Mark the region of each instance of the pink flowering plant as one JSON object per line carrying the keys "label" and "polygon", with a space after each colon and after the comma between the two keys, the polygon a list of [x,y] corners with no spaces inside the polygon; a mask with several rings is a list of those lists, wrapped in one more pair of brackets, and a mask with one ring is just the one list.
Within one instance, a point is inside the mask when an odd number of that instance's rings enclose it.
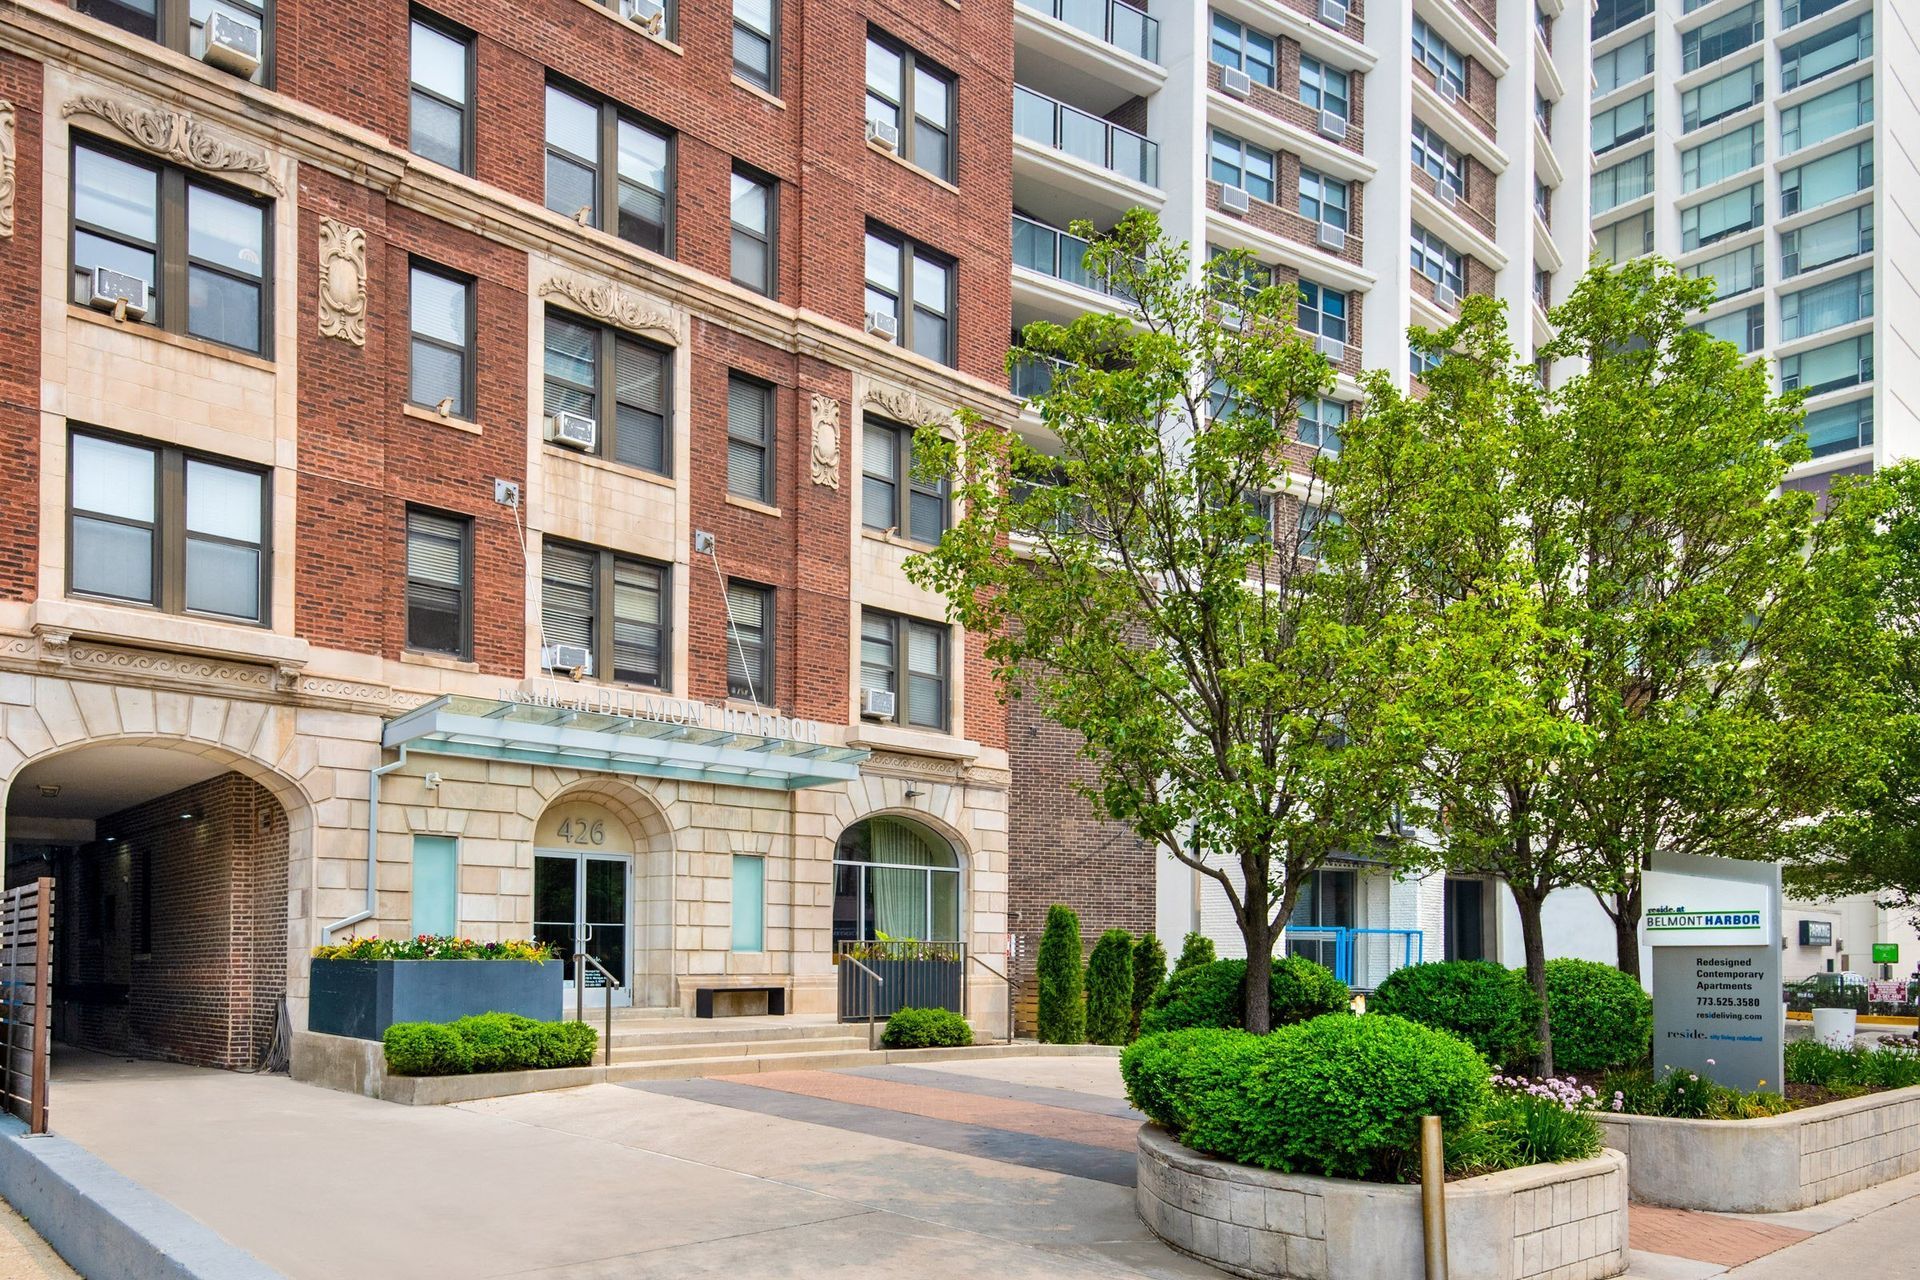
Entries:
{"label": "pink flowering plant", "polygon": [[1451,1154],[1450,1164],[1458,1172],[1477,1172],[1589,1158],[1600,1152],[1603,1135],[1593,1114],[1600,1102],[1594,1088],[1566,1078],[1533,1079],[1517,1075],[1496,1074],[1491,1077],[1489,1099],[1478,1122]]}

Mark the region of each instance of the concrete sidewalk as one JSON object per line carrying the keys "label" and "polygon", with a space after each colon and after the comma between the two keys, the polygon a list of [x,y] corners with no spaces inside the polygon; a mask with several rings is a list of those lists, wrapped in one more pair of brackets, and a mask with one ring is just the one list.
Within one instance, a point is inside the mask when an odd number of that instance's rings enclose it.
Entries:
{"label": "concrete sidewalk", "polygon": [[[76,1064],[57,1079],[54,1128],[292,1278],[462,1276],[487,1277],[818,1277],[858,1267],[931,1280],[989,1275],[1012,1278],[1211,1277],[1218,1274],[1159,1245],[1134,1215],[1130,1187],[969,1152],[966,1140],[944,1148],[774,1114],[613,1085],[443,1108],[407,1108],[268,1078],[155,1064]],[[1111,1058],[946,1064],[959,1077],[978,1071],[991,1088],[1090,1088],[1111,1100],[1119,1086]],[[1081,1144],[1021,1133],[1001,1155],[1057,1157]],[[775,1101],[813,1102],[786,1091],[756,1090]]]}

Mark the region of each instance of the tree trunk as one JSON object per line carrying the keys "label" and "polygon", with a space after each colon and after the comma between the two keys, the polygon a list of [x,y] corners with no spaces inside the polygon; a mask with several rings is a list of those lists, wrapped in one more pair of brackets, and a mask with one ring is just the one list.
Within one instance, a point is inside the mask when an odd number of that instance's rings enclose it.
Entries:
{"label": "tree trunk", "polygon": [[1637,883],[1630,892],[1613,894],[1613,908],[1609,913],[1613,920],[1615,931],[1618,970],[1638,981],[1641,976],[1641,962],[1638,929],[1642,904],[1641,891]]}
{"label": "tree trunk", "polygon": [[1553,1060],[1545,969],[1545,954],[1542,915],[1543,897],[1515,886],[1511,886],[1520,918],[1527,977],[1540,1001],[1541,1014],[1537,1029],[1540,1051],[1538,1074],[1543,1078],[1553,1076]]}
{"label": "tree trunk", "polygon": [[1266,1034],[1271,1028],[1271,981],[1274,935],[1269,925],[1269,899],[1265,867],[1253,868],[1243,861],[1243,868],[1247,873],[1243,897],[1244,915],[1240,923],[1247,951],[1247,958],[1243,989],[1244,1027],[1255,1034]]}

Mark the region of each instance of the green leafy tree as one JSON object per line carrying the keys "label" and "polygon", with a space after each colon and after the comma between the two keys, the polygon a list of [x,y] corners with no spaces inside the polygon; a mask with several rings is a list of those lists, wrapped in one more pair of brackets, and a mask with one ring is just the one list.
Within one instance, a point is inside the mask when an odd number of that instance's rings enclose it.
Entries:
{"label": "green leafy tree", "polygon": [[1188,932],[1184,937],[1181,951],[1173,967],[1173,971],[1177,972],[1211,963],[1216,959],[1216,949],[1212,939],[1198,932]]}
{"label": "green leafy tree", "polygon": [[1086,1018],[1082,948],[1078,914],[1061,903],[1050,907],[1036,962],[1038,985],[1037,1036],[1042,1043],[1077,1044],[1085,1042]]}
{"label": "green leafy tree", "polygon": [[1133,1010],[1133,939],[1126,929],[1116,928],[1105,931],[1098,940],[1088,961],[1086,973],[1086,1034],[1089,1044],[1120,1045],[1127,1043]]}
{"label": "green leafy tree", "polygon": [[1196,274],[1185,247],[1164,240],[1152,215],[1136,209],[1085,255],[1090,275],[1134,301],[1129,315],[1085,315],[1070,325],[1030,324],[1011,360],[1052,362],[1053,386],[1035,405],[1057,452],[1038,452],[1009,429],[972,419],[955,448],[923,432],[928,470],[950,478],[964,514],[935,550],[908,563],[917,584],[942,592],[958,621],[987,640],[987,655],[1009,691],[1035,697],[1044,714],[1079,735],[1096,777],[1085,791],[1098,812],[1131,828],[1219,885],[1246,945],[1246,1026],[1267,1030],[1270,967],[1279,932],[1309,874],[1336,853],[1377,847],[1407,793],[1406,736],[1378,715],[1396,665],[1386,578],[1363,563],[1337,575],[1316,569],[1314,542],[1320,531],[1310,476],[1313,454],[1294,439],[1300,406],[1331,387],[1331,366],[1294,330],[1291,289],[1251,286],[1246,255],[1224,254]]}
{"label": "green leafy tree", "polygon": [[1905,463],[1882,471],[1864,483],[1843,482],[1836,488],[1812,555],[1815,570],[1837,586],[1831,614],[1818,634],[1826,648],[1809,653],[1809,661],[1844,665],[1857,681],[1884,701],[1876,736],[1863,732],[1856,745],[1873,765],[1831,812],[1793,832],[1787,881],[1796,892],[1822,898],[1871,893],[1883,908],[1920,917],[1920,465]]}
{"label": "green leafy tree", "polygon": [[[1775,491],[1787,468],[1807,456],[1794,403],[1773,396],[1766,368],[1689,326],[1713,288],[1651,261],[1593,269],[1552,316],[1559,334],[1545,354],[1585,366],[1550,392],[1515,357],[1500,304],[1474,297],[1445,331],[1414,331],[1414,345],[1438,358],[1421,396],[1402,392],[1383,374],[1368,378],[1366,410],[1348,423],[1343,451],[1324,467],[1344,523],[1326,539],[1335,566],[1387,561],[1407,576],[1422,638],[1398,711],[1423,739],[1420,788],[1438,812],[1437,835],[1414,860],[1504,880],[1518,906],[1528,980],[1547,1005],[1542,907],[1552,890],[1586,885],[1620,921],[1620,968],[1638,972],[1639,867],[1654,849],[1753,857],[1794,814],[1808,812],[1846,769],[1847,681],[1791,659],[1818,595],[1802,555],[1814,518],[1808,494]],[[1552,1072],[1551,1030],[1544,1015],[1538,1027],[1543,1070]]]}
{"label": "green leafy tree", "polygon": [[1165,950],[1155,934],[1150,931],[1139,937],[1133,948],[1133,983],[1128,1035],[1129,1042],[1139,1035],[1141,1014],[1159,986],[1167,978],[1167,958]]}

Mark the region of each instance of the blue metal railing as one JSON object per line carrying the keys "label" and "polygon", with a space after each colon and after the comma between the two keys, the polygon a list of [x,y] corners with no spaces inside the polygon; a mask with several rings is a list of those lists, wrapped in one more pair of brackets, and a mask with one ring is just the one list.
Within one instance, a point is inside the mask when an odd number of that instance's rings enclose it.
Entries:
{"label": "blue metal railing", "polygon": [[1329,967],[1339,979],[1357,990],[1373,990],[1394,970],[1424,961],[1424,931],[1416,929],[1326,927],[1288,927],[1284,932],[1286,954],[1300,955]]}

